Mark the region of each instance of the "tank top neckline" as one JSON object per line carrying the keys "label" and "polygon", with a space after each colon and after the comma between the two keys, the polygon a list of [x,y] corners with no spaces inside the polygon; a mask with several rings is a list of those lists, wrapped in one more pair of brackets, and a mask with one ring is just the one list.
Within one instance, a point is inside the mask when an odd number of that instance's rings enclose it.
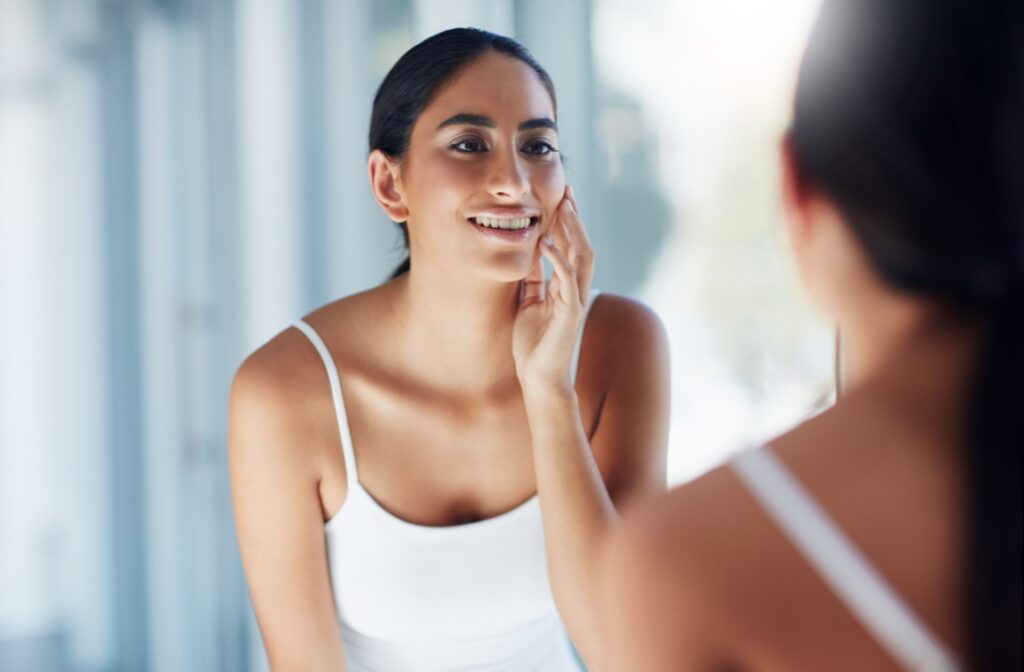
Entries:
{"label": "tank top neckline", "polygon": [[[490,529],[515,520],[539,504],[539,494],[535,491],[533,495],[511,508],[493,516],[470,522],[451,525],[427,525],[407,520],[389,511],[363,486],[359,478],[351,435],[337,366],[326,344],[317,332],[301,318],[293,325],[307,336],[317,350],[327,369],[342,444],[346,473],[347,491],[339,509],[324,523],[325,532],[329,532],[352,508],[352,504],[360,501],[377,514],[379,519],[394,527],[418,534],[449,535],[465,532]],[[600,291],[592,290],[581,321],[571,362],[570,379],[576,381],[583,334],[591,309]]]}
{"label": "tank top neckline", "polygon": [[499,526],[511,522],[530,510],[534,504],[539,503],[539,498],[536,492],[528,498],[512,508],[492,516],[474,521],[449,525],[431,525],[410,521],[395,514],[386,508],[357,480],[354,484],[349,484],[350,490],[338,511],[324,523],[325,530],[329,531],[336,526],[357,501],[363,504],[383,522],[396,528],[422,534],[450,534],[466,531],[478,531]]}

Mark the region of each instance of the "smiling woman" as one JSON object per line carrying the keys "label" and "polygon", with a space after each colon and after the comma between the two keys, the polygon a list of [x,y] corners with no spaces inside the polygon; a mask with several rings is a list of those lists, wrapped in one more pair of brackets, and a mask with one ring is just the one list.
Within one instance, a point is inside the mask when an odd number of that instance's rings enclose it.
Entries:
{"label": "smiling woman", "polygon": [[[566,631],[591,669],[600,669],[603,654],[594,618],[592,557],[616,507],[628,498],[664,488],[668,409],[667,353],[662,325],[648,308],[628,298],[590,294],[594,260],[558,151],[557,111],[552,81],[522,46],[510,39],[475,29],[456,29],[435,35],[406,52],[385,78],[373,102],[368,169],[373,194],[383,211],[404,230],[410,258],[383,286],[324,305],[253,353],[236,373],[230,404],[229,455],[237,529],[253,604],[274,669],[431,670],[465,669],[567,671],[577,669]],[[574,415],[586,434],[568,451],[552,449],[563,442],[534,441],[545,406]],[[545,285],[540,256],[552,262],[558,276]],[[558,394],[524,395],[527,389],[555,390]]]}
{"label": "smiling woman", "polygon": [[[547,73],[520,44],[510,38],[478,30],[455,29],[443,32],[415,46],[402,56],[385,78],[376,95],[370,124],[371,180],[377,176],[393,178],[409,151],[414,125],[422,127],[417,138],[430,143],[423,155],[432,167],[450,170],[437,176],[439,182],[455,187],[460,183],[447,176],[457,172],[470,173],[479,169],[482,155],[493,154],[498,140],[499,121],[504,125],[512,122],[523,155],[547,160],[552,167],[551,176],[565,186],[561,160],[553,160],[557,149],[556,101],[554,85]],[[456,111],[449,116],[434,115],[434,119],[415,124],[429,103],[444,96],[446,87],[458,73],[465,82],[467,73],[460,71],[476,67],[488,73],[491,92],[467,91],[470,97],[466,102],[470,108],[484,95],[496,96],[497,110],[508,110],[502,97],[527,95],[526,104],[538,110],[538,116],[521,120],[511,120],[460,108],[461,99],[449,97],[455,104],[443,108]],[[488,228],[509,229],[502,224],[507,220],[528,217],[534,225],[540,221],[540,213],[535,205],[518,213],[506,208],[497,212],[479,212],[474,216],[489,217]],[[386,200],[381,203],[387,213],[402,228],[407,248],[410,243],[404,212],[389,210]],[[407,259],[395,272],[395,276],[408,271],[411,259]],[[376,189],[378,200],[389,193]],[[524,241],[527,236],[513,236],[514,241]],[[551,187],[561,196],[559,185],[555,183]],[[413,168],[407,164],[404,168],[407,176]],[[379,171],[389,169],[386,176]]]}
{"label": "smiling woman", "polygon": [[[432,179],[418,185],[433,201],[439,193],[450,193],[458,199],[467,181],[478,181],[481,168],[496,160],[508,161],[508,155],[518,153],[541,181],[536,191],[524,189],[525,172],[514,166],[512,170],[496,177],[506,183],[495,184],[498,193],[512,203],[494,203],[490,197],[483,201],[477,194],[472,201],[460,203],[461,216],[480,232],[495,240],[521,244],[535,238],[544,215],[542,205],[556,203],[564,190],[564,175],[556,147],[558,127],[547,111],[553,106],[553,99],[542,84],[547,76],[539,68],[497,51],[480,57],[464,69],[463,79],[478,73],[482,81],[489,78],[493,90],[474,92],[473,96],[503,97],[510,94],[502,88],[529,93],[527,114],[543,115],[521,121],[512,116],[521,112],[505,103],[497,107],[497,116],[468,112],[456,112],[433,127],[426,119],[464,104],[459,98],[461,91],[440,91],[433,107],[424,113],[423,132],[412,134],[411,144],[424,143],[424,151],[412,153],[423,161],[401,163],[377,148],[371,156],[371,178],[381,178],[375,183],[378,200],[387,207],[400,185],[408,192],[412,171],[429,173]],[[509,260],[508,272],[521,279],[530,261],[521,256]],[[404,211],[385,208],[388,213],[408,233]],[[503,128],[514,128],[513,138],[503,138]],[[492,267],[496,260],[484,259]]]}

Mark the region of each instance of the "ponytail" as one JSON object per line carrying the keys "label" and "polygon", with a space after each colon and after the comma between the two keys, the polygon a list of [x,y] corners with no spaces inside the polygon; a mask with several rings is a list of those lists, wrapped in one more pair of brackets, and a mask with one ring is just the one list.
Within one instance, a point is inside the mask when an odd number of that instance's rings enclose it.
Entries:
{"label": "ponytail", "polygon": [[969,579],[966,598],[967,659],[973,671],[1019,669],[1021,660],[1022,598],[1022,480],[1024,440],[1024,406],[1020,391],[1024,370],[1024,295],[1019,280],[990,309],[975,372],[974,389],[969,408],[965,461],[968,471],[969,528],[967,570]]}

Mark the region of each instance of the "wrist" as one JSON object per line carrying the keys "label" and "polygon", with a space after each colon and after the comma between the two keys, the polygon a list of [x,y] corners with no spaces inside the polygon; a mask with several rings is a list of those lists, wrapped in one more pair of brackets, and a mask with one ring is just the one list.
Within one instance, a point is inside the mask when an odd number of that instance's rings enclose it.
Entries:
{"label": "wrist", "polygon": [[529,383],[525,382],[521,383],[521,387],[524,398],[528,403],[532,401],[548,402],[557,401],[568,401],[576,399],[576,392],[574,387],[566,380],[561,382],[547,382]]}
{"label": "wrist", "polygon": [[574,388],[566,384],[550,384],[523,386],[523,396],[528,417],[532,425],[546,426],[551,419],[578,412],[578,398]]}

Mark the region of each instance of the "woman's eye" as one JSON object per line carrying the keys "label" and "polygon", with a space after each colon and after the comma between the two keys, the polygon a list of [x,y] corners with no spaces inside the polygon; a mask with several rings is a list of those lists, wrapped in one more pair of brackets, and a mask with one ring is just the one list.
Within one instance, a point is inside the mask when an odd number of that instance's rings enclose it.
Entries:
{"label": "woman's eye", "polygon": [[453,143],[450,147],[462,153],[475,153],[487,150],[482,141],[475,139],[464,139]]}
{"label": "woman's eye", "polygon": [[539,141],[526,145],[523,149],[526,153],[538,156],[544,156],[557,151],[548,141]]}

